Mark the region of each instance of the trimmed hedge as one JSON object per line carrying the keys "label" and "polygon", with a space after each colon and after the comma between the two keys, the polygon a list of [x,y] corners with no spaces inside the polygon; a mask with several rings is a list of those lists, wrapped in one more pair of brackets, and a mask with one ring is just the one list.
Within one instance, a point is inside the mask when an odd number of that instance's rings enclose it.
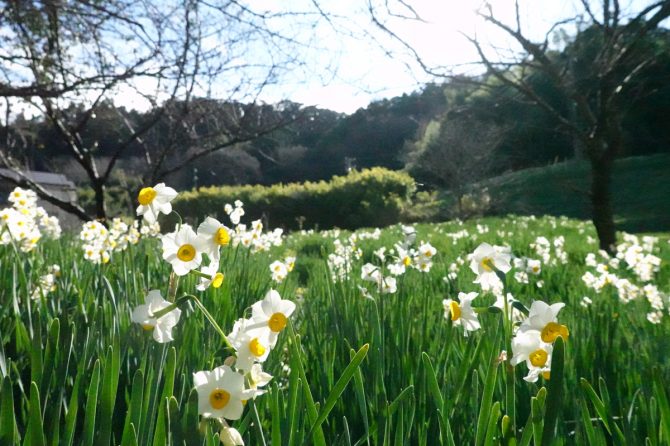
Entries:
{"label": "trimmed hedge", "polygon": [[408,174],[380,168],[373,168],[360,171],[353,171],[345,176],[335,176],[329,181],[282,184],[267,186],[254,185],[211,187],[180,194],[173,204],[175,209],[188,221],[198,221],[207,215],[215,216],[223,222],[229,222],[223,206],[239,199],[244,203],[245,215],[242,219],[246,222],[258,219],[273,228],[296,229],[301,227],[325,229],[335,227],[346,229],[375,226],[385,226],[399,222],[403,206],[407,204],[415,190],[415,182]]}

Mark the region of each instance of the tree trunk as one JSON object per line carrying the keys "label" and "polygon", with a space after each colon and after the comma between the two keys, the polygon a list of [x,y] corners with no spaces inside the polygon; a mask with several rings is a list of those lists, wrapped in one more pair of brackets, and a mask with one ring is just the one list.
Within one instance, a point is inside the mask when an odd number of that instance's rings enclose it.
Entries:
{"label": "tree trunk", "polygon": [[105,185],[101,181],[97,181],[93,183],[95,198],[95,213],[96,219],[100,221],[104,224],[106,224],[107,218],[106,212],[105,193]]}
{"label": "tree trunk", "polygon": [[613,215],[611,200],[611,183],[613,160],[606,155],[601,157],[591,159],[591,171],[592,179],[591,190],[592,220],[598,236],[600,249],[604,250],[610,254],[614,252],[616,243],[616,232]]}

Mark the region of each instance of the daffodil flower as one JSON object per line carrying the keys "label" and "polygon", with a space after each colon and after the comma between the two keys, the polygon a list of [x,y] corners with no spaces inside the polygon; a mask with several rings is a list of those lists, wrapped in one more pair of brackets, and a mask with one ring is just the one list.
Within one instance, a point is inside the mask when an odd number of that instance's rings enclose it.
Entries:
{"label": "daffodil flower", "polygon": [[249,373],[254,363],[262,363],[267,359],[272,347],[270,344],[269,336],[270,332],[261,327],[254,329],[248,328],[253,324],[252,320],[240,319],[234,324],[233,331],[228,335],[228,339],[236,350],[237,354],[237,359],[234,366],[238,369]]}
{"label": "daffodil flower", "polygon": [[200,279],[198,284],[195,288],[199,291],[204,291],[211,286],[211,287],[216,289],[221,287],[224,281],[225,277],[223,273],[219,272],[219,262],[213,261],[207,266],[201,268],[199,275]]}
{"label": "daffodil flower", "polygon": [[467,293],[459,292],[458,301],[450,299],[443,300],[444,313],[444,317],[451,320],[454,326],[463,326],[464,330],[464,335],[467,337],[470,331],[475,331],[481,328],[477,315],[472,306],[472,302],[479,294],[475,292]]}
{"label": "daffodil flower", "polygon": [[529,371],[528,375],[523,379],[529,382],[536,382],[540,374],[544,374],[546,379],[550,371],[551,361],[551,355],[553,351],[553,345],[542,341],[537,331],[528,331],[526,332],[518,332],[512,341],[512,348],[513,356],[510,362],[513,367],[524,361],[525,361]]}
{"label": "daffodil flower", "polygon": [[252,306],[252,316],[253,324],[248,327],[249,329],[262,328],[269,331],[269,335],[270,349],[275,347],[279,333],[284,330],[288,322],[288,319],[295,310],[295,303],[288,300],[282,299],[277,291],[271,289],[262,301],[255,302]]}
{"label": "daffodil flower", "polygon": [[194,374],[193,377],[195,388],[198,394],[198,408],[201,415],[207,418],[224,418],[230,420],[236,420],[240,418],[244,407],[243,402],[253,397],[254,390],[244,390],[244,377],[240,374],[234,371],[228,365],[223,365],[211,371],[200,371]]}
{"label": "daffodil flower", "polygon": [[132,321],[141,325],[146,331],[153,330],[153,339],[160,343],[165,343],[173,340],[172,334],[172,330],[180,320],[181,310],[177,307],[157,319],[154,314],[167,307],[172,305],[169,301],[163,300],[160,290],[151,290],[145,298],[145,304],[140,305],[133,310],[131,317]]}
{"label": "daffodil flower", "polygon": [[197,230],[198,237],[201,237],[203,244],[203,249],[211,259],[216,260],[220,259],[220,248],[229,245],[231,240],[231,230],[217,220],[211,217],[207,217],[199,226]]}
{"label": "daffodil flower", "polygon": [[138,215],[143,216],[145,221],[150,224],[155,223],[160,213],[167,214],[172,213],[172,208],[171,201],[177,196],[177,192],[173,188],[167,187],[164,183],[160,183],[153,187],[146,187],[141,189],[138,195],[138,199],[139,205],[136,211]]}
{"label": "daffodil flower", "polygon": [[558,324],[557,316],[559,312],[565,305],[564,303],[558,303],[550,305],[538,300],[533,302],[529,311],[528,319],[524,320],[519,328],[519,332],[537,331],[542,341],[546,343],[553,343],[558,336],[562,336],[566,341],[569,335],[568,327]]}
{"label": "daffodil flower", "polygon": [[474,283],[478,283],[485,287],[491,287],[493,283],[499,281],[496,271],[507,273],[511,268],[510,259],[511,261],[511,255],[486,243],[481,243],[475,250],[472,255],[470,266],[471,270],[478,275]]}
{"label": "daffodil flower", "polygon": [[202,260],[202,240],[196,234],[188,224],[183,224],[179,229],[172,233],[161,236],[163,252],[163,258],[171,264],[175,273],[179,276],[183,276],[190,271],[199,267]]}

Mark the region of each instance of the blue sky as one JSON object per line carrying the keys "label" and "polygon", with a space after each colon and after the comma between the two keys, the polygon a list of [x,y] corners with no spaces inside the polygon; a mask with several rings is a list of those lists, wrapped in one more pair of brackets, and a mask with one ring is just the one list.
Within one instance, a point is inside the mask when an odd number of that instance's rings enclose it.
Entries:
{"label": "blue sky", "polygon": [[[297,54],[303,63],[277,75],[276,83],[265,88],[256,99],[271,103],[287,99],[307,105],[315,105],[341,112],[350,113],[372,101],[414,91],[434,79],[422,70],[408,51],[373,25],[368,10],[368,1],[381,5],[394,5],[388,14],[381,9],[378,18],[395,33],[412,46],[429,66],[448,66],[459,72],[476,73],[481,70],[474,47],[462,34],[478,37],[492,53],[507,54],[515,49],[513,42],[501,32],[477,17],[476,11],[485,4],[490,5],[496,17],[506,23],[515,24],[514,0],[403,0],[415,10],[423,21],[401,19],[393,16],[411,13],[400,0],[252,0],[248,3],[260,11],[273,13],[298,10],[315,12],[315,3],[327,16],[329,20],[320,20],[316,27],[305,26],[313,20],[308,16],[301,18],[292,17],[272,19],[269,24],[276,31],[290,35],[303,43]],[[556,21],[575,16],[581,9],[579,0],[519,0],[522,31],[533,39],[543,39],[546,32]],[[130,92],[116,95],[118,105],[143,108],[136,96]],[[262,60],[274,56],[264,48],[247,52],[242,58],[249,60]],[[224,79],[211,89],[212,96],[222,98],[227,97],[229,87]],[[651,2],[638,0],[621,0],[622,10],[633,10]],[[215,49],[218,43],[213,37],[209,43]],[[570,34],[574,29],[564,27]],[[593,1],[596,11],[599,2]]]}

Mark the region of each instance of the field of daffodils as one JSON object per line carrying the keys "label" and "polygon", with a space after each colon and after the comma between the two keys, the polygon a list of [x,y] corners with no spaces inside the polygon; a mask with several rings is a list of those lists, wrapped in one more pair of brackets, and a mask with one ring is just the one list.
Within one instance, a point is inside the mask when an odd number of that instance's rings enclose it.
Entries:
{"label": "field of daffodils", "polygon": [[15,188],[0,215],[0,445],[445,445],[670,445],[670,234],[636,235],[622,233],[612,252],[599,251],[592,223],[553,217],[511,217],[393,227],[348,232],[336,230],[287,233],[245,219],[244,204],[236,201],[197,222],[182,222],[170,206],[178,191],[162,184],[140,190],[136,219],[90,222],[71,234],[61,230],[58,221],[38,206],[33,192]]}

